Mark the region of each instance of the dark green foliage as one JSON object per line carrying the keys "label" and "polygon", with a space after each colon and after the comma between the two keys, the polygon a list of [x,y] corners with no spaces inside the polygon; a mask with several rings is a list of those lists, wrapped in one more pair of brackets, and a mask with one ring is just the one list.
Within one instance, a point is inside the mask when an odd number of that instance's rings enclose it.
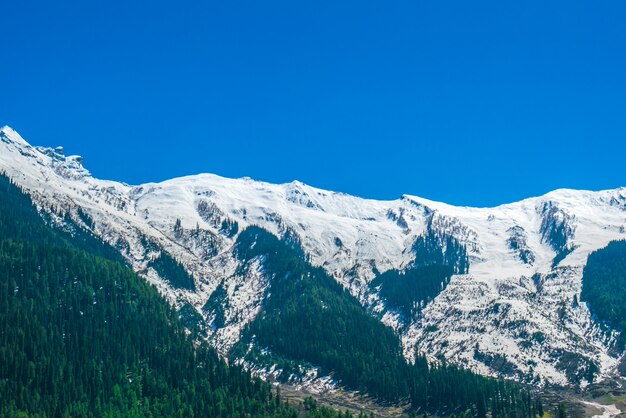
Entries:
{"label": "dark green foliage", "polygon": [[234,358],[239,358],[243,357],[247,361],[257,366],[269,369],[273,366],[281,372],[277,379],[280,383],[287,383],[290,378],[304,378],[308,369],[312,368],[315,366],[302,360],[299,361],[288,359],[272,351],[259,349],[257,346],[248,347],[243,344],[238,344],[231,353]]}
{"label": "dark green foliage", "polygon": [[254,335],[259,343],[289,358],[306,361],[321,366],[325,373],[334,372],[341,377],[343,382],[352,388],[369,391],[374,395],[388,400],[403,396],[399,388],[384,384],[388,376],[403,374],[404,364],[397,338],[390,329],[365,312],[358,302],[320,268],[313,268],[293,250],[266,231],[256,227],[251,227],[242,232],[237,243],[237,256],[244,261],[259,256],[265,256],[263,265],[267,274],[275,275],[270,286],[271,295],[266,301],[262,317],[252,323],[246,333],[249,337]]}
{"label": "dark green foliage", "polygon": [[[75,240],[75,235],[51,228],[44,223],[26,197],[4,177],[0,177],[0,416],[100,417],[193,417],[217,417],[262,416],[295,417],[297,413],[280,402],[267,385],[237,367],[227,366],[212,349],[201,343],[194,347],[176,313],[153,287],[138,277],[126,266],[83,250],[83,243],[89,248],[106,245],[95,240]],[[327,411],[327,416],[335,416],[335,412]]]}
{"label": "dark green foliage", "polygon": [[250,227],[239,235],[236,250],[238,258],[245,262],[254,258],[262,259],[265,274],[271,277],[269,296],[264,303],[263,312],[244,330],[244,337],[231,354],[244,355],[250,342],[297,362],[308,362],[316,365],[349,388],[365,391],[383,401],[410,400],[415,410],[437,412],[444,416],[456,413],[482,417],[490,410],[492,417],[533,417],[538,401],[514,384],[489,379],[447,364],[431,365],[422,357],[417,357],[414,365],[408,365],[402,354],[400,341],[393,331],[376,320],[346,291],[320,268],[315,268],[300,257],[298,253],[269,233],[257,227]]}
{"label": "dark green foliage", "polygon": [[468,258],[465,246],[461,244],[454,238],[450,236],[440,236],[429,228],[423,236],[418,237],[412,248],[415,258],[411,265],[403,271],[389,270],[377,276],[371,283],[372,288],[379,288],[379,293],[389,307],[397,309],[407,318],[411,318],[424,306],[444,290],[453,274],[465,274],[468,269]]}
{"label": "dark green foliage", "polygon": [[213,292],[203,307],[203,310],[205,313],[214,315],[213,327],[218,328],[222,328],[225,324],[225,310],[227,307],[228,302],[226,290],[222,282]]}
{"label": "dark green foliage", "polygon": [[237,222],[233,220],[228,219],[224,219],[226,220],[223,220],[220,226],[220,233],[230,238],[234,237],[237,233],[239,229],[239,226]]}
{"label": "dark green foliage", "polygon": [[626,331],[626,241],[614,241],[604,248],[590,254],[583,274],[581,301],[586,301],[591,311],[597,319],[605,322],[622,332],[620,343],[623,349],[626,339],[624,335]]}
{"label": "dark green foliage", "polygon": [[313,398],[309,396],[304,399],[303,403],[305,410],[313,410],[317,409],[317,401]]}
{"label": "dark green foliage", "polygon": [[95,226],[95,224],[91,216],[90,216],[81,209],[79,208],[77,211],[77,216],[84,224],[87,228],[87,229],[92,230]]}
{"label": "dark green foliage", "polygon": [[88,231],[75,224],[69,216],[64,216],[64,222],[65,226],[70,229],[70,233],[72,237],[72,241],[82,249],[92,254],[105,258],[109,260],[116,261],[123,264],[127,264],[126,260],[121,255],[119,251],[105,243]]}
{"label": "dark green foliage", "polygon": [[156,270],[159,276],[170,283],[173,287],[182,289],[195,290],[195,283],[193,277],[186,271],[184,267],[165,251],[161,251],[160,255],[151,261],[148,265]]}
{"label": "dark green foliage", "polygon": [[298,256],[306,261],[309,261],[309,256],[305,252],[302,245],[301,241],[298,235],[291,228],[287,228],[284,232],[282,236],[281,241],[298,255]]}
{"label": "dark green foliage", "polygon": [[194,339],[199,339],[207,336],[207,326],[205,321],[201,314],[189,303],[185,302],[178,311],[178,316],[180,320],[186,329],[190,331]]}
{"label": "dark green foliage", "polygon": [[576,248],[572,247],[565,247],[558,252],[552,261],[552,268],[553,268],[557,267],[560,263],[562,261]]}
{"label": "dark green foliage", "polygon": [[[309,418],[374,418],[373,414],[368,415],[362,412],[356,415],[348,411],[343,412],[337,412],[333,410],[326,407],[318,407],[317,402],[314,398],[310,397],[306,397],[303,402],[301,406],[304,411],[303,416]],[[294,418],[299,417],[296,415],[294,415]]]}
{"label": "dark green foliage", "polygon": [[451,236],[441,237],[430,231],[424,235],[419,237],[414,244],[412,250],[415,255],[414,266],[444,265],[452,267],[455,274],[464,274],[468,272],[469,264],[466,247]]}
{"label": "dark green foliage", "polygon": [[378,276],[371,282],[371,286],[375,288],[380,286],[379,294],[385,301],[387,306],[399,309],[405,317],[413,317],[415,313],[419,312],[423,306],[436,297],[447,285],[453,273],[453,267],[436,264],[435,265],[419,266],[412,267],[402,272],[395,270],[390,270]]}
{"label": "dark green foliage", "polygon": [[[123,264],[128,264],[122,256],[118,250],[105,243],[90,232],[84,229],[75,223],[70,216],[66,215],[63,218],[64,229],[70,234],[73,242],[83,250],[106,259],[119,262]],[[87,216],[84,213],[82,216]],[[93,226],[93,221],[90,222]],[[82,211],[77,212],[81,213]]]}

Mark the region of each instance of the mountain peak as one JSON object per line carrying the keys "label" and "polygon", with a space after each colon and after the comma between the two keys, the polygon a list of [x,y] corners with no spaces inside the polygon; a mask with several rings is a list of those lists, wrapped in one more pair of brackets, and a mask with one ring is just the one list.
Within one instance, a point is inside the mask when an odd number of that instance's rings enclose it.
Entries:
{"label": "mountain peak", "polygon": [[14,129],[7,125],[0,128],[0,140],[4,141],[8,141],[16,143],[23,145],[29,146],[28,142],[21,137]]}
{"label": "mountain peak", "polygon": [[[31,147],[10,126],[0,129],[0,169],[33,196],[38,207],[74,214],[80,223],[87,214],[91,231],[120,250],[129,263],[176,303],[190,303],[200,311],[219,285],[229,287],[225,323],[215,330],[212,343],[227,351],[239,340],[242,330],[260,311],[269,278],[263,278],[261,268],[240,269],[234,245],[239,233],[252,224],[282,237],[301,250],[311,264],[321,268],[367,306],[374,304],[386,324],[402,332],[403,349],[408,358],[417,350],[462,363],[486,375],[497,371],[497,364],[505,362],[513,378],[539,378],[544,382],[566,385],[575,366],[559,362],[564,347],[577,354],[580,363],[597,365],[600,377],[608,376],[619,360],[611,349],[612,341],[598,334],[590,312],[584,303],[572,304],[573,299],[580,299],[582,274],[588,255],[613,241],[626,239],[626,188],[596,192],[560,189],[546,195],[490,208],[461,207],[409,195],[390,201],[371,200],[320,189],[295,181],[279,185],[248,179],[230,179],[211,174],[201,174],[131,187],[120,183],[94,178],[83,168],[80,157],[66,155],[62,148]],[[434,284],[441,292],[423,307],[419,317],[403,318],[392,304],[383,301],[380,289],[371,282],[388,271],[404,272],[409,267],[457,252],[468,259],[466,273],[453,276],[447,285]],[[157,250],[167,252],[196,278],[196,292],[174,288],[149,265]],[[541,344],[532,341],[521,343],[520,332],[541,336]],[[563,308],[567,311],[569,321],[563,321]]]}
{"label": "mountain peak", "polygon": [[10,173],[13,172],[21,176],[25,176],[28,171],[33,178],[46,178],[46,174],[42,176],[42,168],[47,167],[53,170],[56,174],[68,179],[79,179],[92,175],[82,165],[83,161],[82,157],[74,155],[66,156],[63,146],[58,146],[54,148],[37,146],[33,148],[19,133],[9,126],[5,124],[0,130],[0,145],[4,147],[1,163],[5,165],[5,170]]}

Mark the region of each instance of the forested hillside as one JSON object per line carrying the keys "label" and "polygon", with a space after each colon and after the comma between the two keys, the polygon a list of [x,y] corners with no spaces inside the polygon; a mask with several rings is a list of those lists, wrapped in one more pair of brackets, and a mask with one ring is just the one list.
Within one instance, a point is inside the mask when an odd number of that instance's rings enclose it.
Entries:
{"label": "forested hillside", "polygon": [[440,293],[448,283],[453,273],[453,268],[447,265],[434,264],[423,266],[413,266],[403,271],[393,270],[389,270],[384,273],[379,275],[370,283],[373,288],[379,287],[379,292],[387,307],[398,309],[406,318],[412,318],[424,306]]}
{"label": "forested hillside", "polygon": [[[121,263],[112,249],[75,226],[66,225],[67,233],[46,225],[33,207],[29,199],[4,177],[0,177],[0,416],[47,416],[172,417],[297,416],[297,412],[283,403],[271,387],[237,367],[226,365],[212,349],[203,344],[194,347],[174,311],[154,289]],[[323,408],[307,412],[308,416],[338,416],[335,412]]]}
{"label": "forested hillside", "polygon": [[588,261],[583,273],[583,283],[581,295],[581,300],[587,302],[592,313],[599,319],[606,322],[622,332],[619,342],[623,350],[626,340],[623,334],[626,330],[626,241],[614,241],[604,248],[590,254]]}
{"label": "forested hillside", "polygon": [[483,417],[490,411],[493,417],[532,417],[542,413],[541,402],[516,385],[482,377],[442,362],[437,365],[430,365],[419,355],[413,365],[408,364],[402,355],[400,341],[391,329],[386,327],[363,309],[357,301],[322,269],[313,267],[288,246],[261,228],[251,227],[242,232],[237,243],[237,255],[242,261],[262,258],[264,271],[271,279],[269,297],[265,300],[263,313],[246,329],[243,340],[234,350],[234,355],[245,356],[258,363],[263,359],[258,350],[248,350],[249,343],[254,341],[259,349],[268,348],[274,356],[270,362],[277,362],[291,372],[294,364],[302,362],[319,366],[326,373],[330,373],[343,384],[352,389],[365,391],[384,401],[409,400],[416,411],[447,415],[452,413]]}

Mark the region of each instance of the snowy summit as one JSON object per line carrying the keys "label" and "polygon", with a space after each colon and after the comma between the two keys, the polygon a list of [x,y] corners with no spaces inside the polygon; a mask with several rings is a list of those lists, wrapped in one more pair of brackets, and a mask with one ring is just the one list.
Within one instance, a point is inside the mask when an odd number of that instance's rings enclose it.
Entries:
{"label": "snowy summit", "polygon": [[[616,334],[595,323],[585,303],[580,300],[582,273],[589,254],[615,240],[626,239],[626,188],[593,192],[561,189],[542,196],[491,208],[459,207],[408,195],[392,201],[376,201],[314,188],[298,182],[277,185],[247,179],[227,179],[209,173],[134,186],[94,178],[78,156],[65,156],[62,148],[33,147],[8,126],[0,129],[0,170],[30,194],[39,209],[61,219],[60,214],[69,214],[76,222],[119,249],[131,266],[178,306],[189,302],[211,327],[208,340],[224,353],[238,340],[242,328],[261,311],[269,279],[260,268],[242,271],[233,250],[239,233],[254,224],[275,235],[296,242],[312,265],[320,266],[354,295],[366,308],[401,335],[405,355],[410,358],[416,350],[434,359],[440,356],[488,375],[504,375],[515,379],[565,385],[590,383],[572,378],[581,370],[595,365],[598,379],[611,375],[621,358],[613,349]],[[412,316],[387,304],[371,281],[391,269],[402,272],[417,264],[416,244],[420,239],[436,246],[443,256],[452,260],[451,247],[461,248],[464,254],[454,259],[454,274],[440,292]],[[194,287],[177,288],[159,275],[152,262],[165,251],[193,277]],[[202,309],[222,280],[226,291],[227,306],[222,323],[215,327],[213,316]]]}

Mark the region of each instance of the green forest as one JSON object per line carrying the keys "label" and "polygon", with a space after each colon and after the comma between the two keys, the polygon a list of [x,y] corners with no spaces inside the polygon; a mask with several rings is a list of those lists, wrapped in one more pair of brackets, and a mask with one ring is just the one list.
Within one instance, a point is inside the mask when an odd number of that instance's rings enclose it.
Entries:
{"label": "green forest", "polygon": [[164,278],[175,288],[191,290],[195,290],[195,283],[193,277],[185,270],[183,266],[179,263],[170,255],[166,251],[162,251],[159,255],[148,264],[148,266],[154,268],[159,275],[159,276]]}
{"label": "green forest", "polygon": [[370,283],[370,289],[376,289],[383,300],[387,309],[397,310],[408,321],[421,311],[421,309],[446,288],[453,274],[467,274],[469,264],[466,247],[450,236],[441,237],[429,224],[427,228],[426,234],[417,238],[411,249],[415,259],[408,267],[401,271],[392,269],[381,273],[375,270],[376,276]]}
{"label": "green forest", "polygon": [[623,335],[626,330],[626,241],[613,241],[604,248],[596,251],[589,255],[586,267],[583,272],[583,278],[581,300],[587,302],[590,310],[598,319],[621,331],[622,334],[618,342],[623,350],[626,340]]}
{"label": "green forest", "polygon": [[371,283],[371,288],[379,288],[379,293],[385,302],[387,307],[396,308],[403,314],[405,318],[412,318],[424,306],[438,295],[447,285],[454,271],[452,267],[447,265],[433,264],[434,265],[416,266],[412,266],[403,271],[393,270],[389,270],[377,276]]}
{"label": "green forest", "polygon": [[228,365],[208,346],[190,341],[177,314],[154,288],[131,271],[113,249],[66,219],[64,231],[51,227],[39,215],[28,198],[4,176],[0,177],[0,416],[5,417],[195,417],[237,417],[246,416],[269,417],[350,417],[350,413],[338,413],[326,408],[310,408],[301,412],[281,401],[280,395],[265,383],[238,367]]}
{"label": "green forest", "polygon": [[434,413],[445,416],[453,414],[468,416],[485,417],[489,411],[493,417],[532,417],[543,414],[542,402],[516,384],[485,378],[441,361],[438,365],[429,364],[423,356],[416,356],[415,364],[408,364],[403,357],[398,336],[369,313],[347,291],[320,268],[312,267],[294,250],[263,229],[249,226],[238,238],[236,253],[241,261],[261,259],[266,273],[271,277],[270,290],[261,314],[245,329],[243,340],[232,350],[235,356],[258,355],[254,350],[248,351],[249,342],[254,342],[261,348],[269,348],[276,357],[283,357],[283,364],[302,362],[319,366],[324,373],[330,373],[348,388],[367,392],[385,402],[408,401],[418,413]]}

